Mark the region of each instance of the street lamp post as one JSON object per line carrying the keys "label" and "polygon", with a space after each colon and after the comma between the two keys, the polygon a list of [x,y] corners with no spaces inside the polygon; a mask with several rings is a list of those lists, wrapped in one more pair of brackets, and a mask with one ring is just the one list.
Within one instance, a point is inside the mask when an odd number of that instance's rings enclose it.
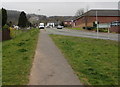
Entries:
{"label": "street lamp post", "polygon": [[98,28],[98,20],[97,13],[97,9],[96,12],[96,18],[97,30],[97,39],[98,37],[98,31],[99,33]]}

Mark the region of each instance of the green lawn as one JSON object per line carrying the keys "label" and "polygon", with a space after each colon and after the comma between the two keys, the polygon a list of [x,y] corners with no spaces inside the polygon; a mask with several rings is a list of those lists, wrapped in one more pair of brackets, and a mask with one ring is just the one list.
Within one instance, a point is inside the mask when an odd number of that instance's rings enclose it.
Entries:
{"label": "green lawn", "polygon": [[83,30],[84,29],[78,28],[67,27],[67,29],[79,30]]}
{"label": "green lawn", "polygon": [[0,87],[2,84],[2,43],[0,41]]}
{"label": "green lawn", "polygon": [[3,56],[2,63],[2,84],[5,85],[24,85],[28,83],[30,71],[32,64],[32,63],[34,56],[35,51],[38,37],[39,29],[30,29],[32,30],[25,31],[21,33],[21,31],[16,31],[15,37],[13,39],[6,41],[5,40],[2,44],[2,50],[3,48],[2,52]]}
{"label": "green lawn", "polygon": [[82,82],[83,84],[90,85],[118,85],[118,42],[114,41],[106,40],[94,39],[90,38],[76,37],[66,36],[54,35],[50,35],[54,41],[55,43],[60,49],[64,55],[68,62],[71,66],[79,78]]}

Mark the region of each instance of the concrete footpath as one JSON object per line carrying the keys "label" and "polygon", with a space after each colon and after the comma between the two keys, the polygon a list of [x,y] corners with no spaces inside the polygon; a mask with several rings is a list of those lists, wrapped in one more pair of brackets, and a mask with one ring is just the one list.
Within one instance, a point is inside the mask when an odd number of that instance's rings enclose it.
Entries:
{"label": "concrete footpath", "polygon": [[40,33],[39,37],[36,51],[34,60],[33,65],[31,70],[30,81],[29,80],[29,85],[83,85],[80,82],[78,78],[74,73],[74,72],[60,51],[56,46],[45,30],[41,30]]}

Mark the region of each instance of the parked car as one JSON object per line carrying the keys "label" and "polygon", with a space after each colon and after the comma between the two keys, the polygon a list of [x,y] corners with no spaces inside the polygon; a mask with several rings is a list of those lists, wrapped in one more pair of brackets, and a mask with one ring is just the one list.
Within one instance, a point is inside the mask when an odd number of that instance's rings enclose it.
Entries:
{"label": "parked car", "polygon": [[112,23],[111,21],[111,26],[120,26],[120,21],[113,21]]}
{"label": "parked car", "polygon": [[60,25],[59,26],[58,24],[57,29],[62,29],[64,27]]}

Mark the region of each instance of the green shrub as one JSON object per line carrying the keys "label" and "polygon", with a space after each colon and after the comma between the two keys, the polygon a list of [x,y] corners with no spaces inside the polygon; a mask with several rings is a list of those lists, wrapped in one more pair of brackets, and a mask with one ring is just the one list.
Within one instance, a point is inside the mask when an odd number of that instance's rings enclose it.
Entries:
{"label": "green shrub", "polygon": [[3,29],[9,29],[9,27],[6,23],[2,28]]}
{"label": "green shrub", "polygon": [[9,27],[6,23],[2,28],[2,41],[9,40],[11,39]]}
{"label": "green shrub", "polygon": [[104,28],[103,29],[99,29],[99,32],[108,32],[108,29]]}
{"label": "green shrub", "polygon": [[14,38],[18,36],[24,32],[21,30],[16,30],[12,28],[10,28],[10,34],[11,38]]}

